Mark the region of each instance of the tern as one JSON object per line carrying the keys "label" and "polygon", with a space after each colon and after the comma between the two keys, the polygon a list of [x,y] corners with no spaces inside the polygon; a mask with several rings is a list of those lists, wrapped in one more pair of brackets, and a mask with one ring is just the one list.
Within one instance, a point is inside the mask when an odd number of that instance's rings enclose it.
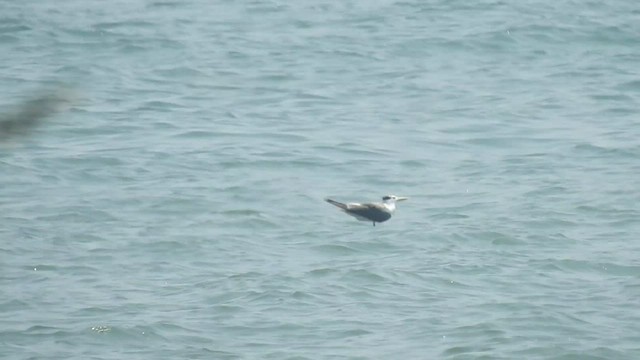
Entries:
{"label": "tern", "polygon": [[377,221],[379,223],[386,221],[391,218],[392,215],[396,208],[396,202],[406,200],[409,198],[392,195],[388,195],[381,198],[383,199],[382,203],[342,203],[328,198],[324,200],[339,208],[349,215],[350,215],[361,221],[372,221],[374,227]]}

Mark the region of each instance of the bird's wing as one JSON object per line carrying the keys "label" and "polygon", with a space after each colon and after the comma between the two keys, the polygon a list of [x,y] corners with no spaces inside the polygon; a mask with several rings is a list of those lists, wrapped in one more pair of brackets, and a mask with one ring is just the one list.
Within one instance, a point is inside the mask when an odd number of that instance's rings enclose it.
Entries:
{"label": "bird's wing", "polygon": [[345,205],[347,205],[347,210],[351,212],[358,213],[368,213],[372,211],[383,211],[383,206],[380,205],[375,203],[367,203],[363,204],[357,203],[350,203]]}
{"label": "bird's wing", "polygon": [[388,219],[392,216],[383,205],[374,203],[370,203],[366,204],[348,204],[347,212],[354,215],[358,217],[365,218],[374,221],[381,222]]}
{"label": "bird's wing", "polygon": [[364,210],[368,208],[369,206],[369,204],[354,203],[347,203],[347,209],[351,211],[354,210],[356,211],[360,210]]}
{"label": "bird's wing", "polygon": [[327,198],[325,201],[344,210],[355,213],[362,212],[366,212],[378,210],[383,210],[383,206],[379,204],[373,203],[367,203],[363,204],[359,203],[343,203]]}
{"label": "bird's wing", "polygon": [[343,203],[341,203],[337,201],[327,198],[325,201],[344,210],[346,210],[348,209],[348,205]]}
{"label": "bird's wing", "polygon": [[382,222],[388,220],[392,215],[384,205],[377,203],[367,203],[363,204],[359,203],[341,203],[331,199],[324,199],[329,203],[340,208],[348,214],[354,216],[359,220],[363,220],[377,222]]}

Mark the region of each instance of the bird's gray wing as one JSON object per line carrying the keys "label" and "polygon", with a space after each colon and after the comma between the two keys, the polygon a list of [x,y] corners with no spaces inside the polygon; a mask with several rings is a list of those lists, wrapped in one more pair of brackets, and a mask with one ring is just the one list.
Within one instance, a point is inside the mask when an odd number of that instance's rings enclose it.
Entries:
{"label": "bird's gray wing", "polygon": [[369,203],[367,204],[347,204],[348,208],[345,210],[348,212],[361,217],[369,219],[376,222],[380,222],[390,219],[391,215],[384,206],[374,203]]}
{"label": "bird's gray wing", "polygon": [[328,198],[324,200],[325,201],[344,210],[346,210],[348,209],[348,205]]}

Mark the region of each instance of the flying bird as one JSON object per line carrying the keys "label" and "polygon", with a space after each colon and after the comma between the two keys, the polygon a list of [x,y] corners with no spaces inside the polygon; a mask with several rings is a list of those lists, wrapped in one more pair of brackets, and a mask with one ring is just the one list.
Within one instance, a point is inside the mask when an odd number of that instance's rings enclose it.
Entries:
{"label": "flying bird", "polygon": [[339,208],[349,215],[350,215],[361,221],[372,221],[374,227],[377,221],[379,223],[386,221],[391,218],[392,215],[396,208],[396,202],[406,200],[409,198],[392,195],[382,196],[382,203],[342,203],[328,198],[324,200]]}

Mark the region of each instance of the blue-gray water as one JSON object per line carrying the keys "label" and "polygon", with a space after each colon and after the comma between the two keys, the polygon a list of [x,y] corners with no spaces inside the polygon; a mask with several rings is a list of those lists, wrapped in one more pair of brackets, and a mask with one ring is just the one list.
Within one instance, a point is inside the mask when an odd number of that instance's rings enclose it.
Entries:
{"label": "blue-gray water", "polygon": [[[345,1],[104,1],[0,0],[0,116],[17,111],[38,94],[71,90],[72,102],[22,134],[6,137],[0,145],[0,359],[639,359],[640,355],[640,7],[635,1],[390,1],[349,0]],[[391,220],[375,227],[350,218],[322,200],[328,196],[345,201],[377,200],[384,194],[409,196]]]}

